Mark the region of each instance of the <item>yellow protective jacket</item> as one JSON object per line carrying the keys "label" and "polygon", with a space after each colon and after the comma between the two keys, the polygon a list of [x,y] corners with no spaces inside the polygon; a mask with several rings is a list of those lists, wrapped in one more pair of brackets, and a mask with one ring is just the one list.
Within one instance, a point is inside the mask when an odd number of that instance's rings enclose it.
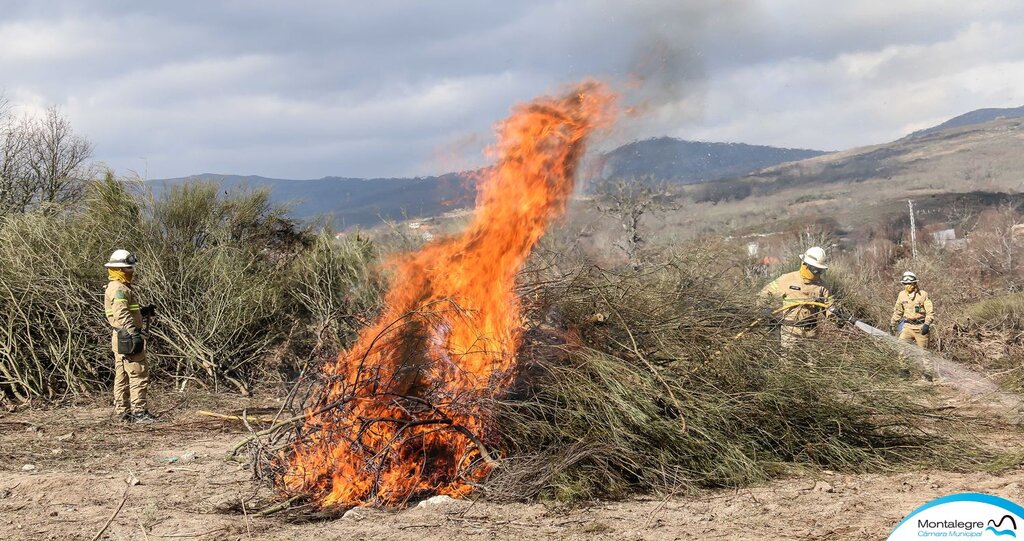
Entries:
{"label": "yellow protective jacket", "polygon": [[[143,321],[138,300],[131,286],[116,280],[112,280],[108,284],[105,291],[104,300],[105,315],[108,322],[114,329],[112,336],[112,349],[113,353],[119,353],[117,346],[117,329],[123,329],[131,334],[143,331]],[[143,350],[131,356],[132,360],[136,361],[145,356],[145,347]]]}
{"label": "yellow protective jacket", "polygon": [[905,289],[900,291],[894,307],[891,322],[892,325],[896,325],[902,320],[909,324],[931,324],[934,316],[934,310],[933,303],[926,291],[920,290],[909,293]]}
{"label": "yellow protective jacket", "polygon": [[815,329],[821,320],[826,314],[825,307],[807,304],[809,302],[831,305],[833,299],[829,291],[818,277],[807,279],[802,276],[798,270],[783,275],[769,283],[761,290],[759,297],[763,302],[772,303],[781,299],[782,303],[781,319],[783,326],[794,327],[807,330]]}

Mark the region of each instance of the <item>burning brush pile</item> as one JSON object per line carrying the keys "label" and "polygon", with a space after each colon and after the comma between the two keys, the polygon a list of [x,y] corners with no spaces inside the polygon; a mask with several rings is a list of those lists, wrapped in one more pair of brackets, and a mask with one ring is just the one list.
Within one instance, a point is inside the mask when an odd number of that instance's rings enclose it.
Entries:
{"label": "burning brush pile", "polygon": [[308,410],[302,437],[290,450],[281,482],[286,490],[307,493],[324,507],[369,502],[393,505],[428,494],[465,495],[488,474],[496,460],[489,448],[498,442],[492,401],[506,391],[516,374],[516,355],[522,336],[522,310],[515,292],[516,276],[551,219],[561,214],[573,189],[576,172],[590,133],[611,123],[614,95],[597,83],[581,85],[564,98],[540,99],[519,109],[500,126],[497,146],[492,150],[498,162],[478,181],[478,204],[474,220],[461,235],[430,244],[417,253],[398,257],[392,288],[386,293],[384,313],[335,364],[323,367],[322,386]]}
{"label": "burning brush pile", "polygon": [[845,341],[843,348],[800,352],[783,360],[768,334],[754,331],[738,341],[729,340],[753,318],[749,286],[720,263],[731,259],[725,246],[694,246],[656,266],[618,274],[560,254],[531,254],[550,222],[565,210],[589,137],[615,120],[615,96],[603,84],[582,83],[562,97],[543,97],[519,107],[499,126],[493,166],[479,180],[476,216],[462,234],[428,244],[420,252],[397,255],[383,313],[349,348],[302,385],[301,421],[253,443],[261,473],[269,474],[282,493],[315,509],[336,510],[358,505],[394,506],[438,494],[462,497],[472,493],[498,499],[554,498],[571,499],[751,482],[775,475],[786,464],[811,464],[851,470],[942,456],[947,442],[918,429],[930,418],[916,391],[898,380],[898,367],[879,346]]}

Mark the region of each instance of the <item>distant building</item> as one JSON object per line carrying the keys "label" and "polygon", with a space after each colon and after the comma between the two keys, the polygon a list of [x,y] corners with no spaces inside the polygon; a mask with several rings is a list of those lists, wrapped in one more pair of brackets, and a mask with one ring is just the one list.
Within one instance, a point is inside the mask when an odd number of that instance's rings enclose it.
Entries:
{"label": "distant building", "polygon": [[932,232],[932,240],[935,245],[940,248],[945,248],[948,243],[957,240],[955,229],[944,229],[942,230]]}

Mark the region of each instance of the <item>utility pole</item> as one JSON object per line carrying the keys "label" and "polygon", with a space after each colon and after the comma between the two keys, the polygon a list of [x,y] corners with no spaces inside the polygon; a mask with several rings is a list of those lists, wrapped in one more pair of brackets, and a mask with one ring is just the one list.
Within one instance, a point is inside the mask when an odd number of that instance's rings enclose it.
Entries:
{"label": "utility pole", "polygon": [[913,200],[908,200],[910,220],[911,243],[912,251],[912,259],[916,260],[917,253],[916,244],[916,228],[913,204]]}

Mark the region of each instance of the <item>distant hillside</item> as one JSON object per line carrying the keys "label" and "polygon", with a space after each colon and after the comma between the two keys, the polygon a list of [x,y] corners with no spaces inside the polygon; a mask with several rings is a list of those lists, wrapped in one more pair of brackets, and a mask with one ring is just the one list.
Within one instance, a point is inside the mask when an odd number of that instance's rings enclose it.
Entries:
{"label": "distant hillside", "polygon": [[[1024,116],[954,127],[882,144],[857,148],[766,168],[751,175],[682,187],[683,194],[696,204],[678,216],[664,229],[673,231],[751,233],[805,229],[823,221],[843,231],[869,238],[873,235],[892,236],[893,232],[877,230],[891,226],[891,214],[902,212],[909,198],[921,203],[918,216],[922,223],[956,222],[986,206],[985,193],[1013,198],[1024,191]],[[964,199],[963,194],[981,194],[976,197]],[[938,209],[947,203],[950,208]]]}
{"label": "distant hillside", "polygon": [[907,137],[913,138],[920,137],[932,134],[946,129],[984,123],[1000,119],[1010,119],[1024,117],[1024,106],[1014,108],[987,108],[971,111],[953,118],[936,126],[914,132]]}
{"label": "distant hillside", "polygon": [[605,177],[651,177],[656,180],[682,184],[690,184],[745,175],[766,167],[823,155],[824,151],[781,148],[734,143],[712,143],[688,141],[665,137],[629,143],[606,154]]}
{"label": "distant hillside", "polygon": [[[212,181],[219,184],[226,190],[269,188],[273,202],[291,204],[293,216],[304,219],[320,216],[332,216],[336,228],[343,229],[357,226],[371,227],[383,221],[438,215],[450,210],[471,206],[475,200],[475,188],[468,175],[453,173],[435,177],[366,179],[337,177],[303,180],[294,180],[208,173],[194,176],[147,181],[157,195],[168,186],[192,180]],[[750,173],[764,167],[823,153],[819,151],[785,149],[739,144],[688,142],[667,137],[631,143],[606,154],[605,176],[649,176],[658,181],[688,184]]]}
{"label": "distant hillside", "polygon": [[960,126],[904,138],[890,143],[861,147],[767,168],[746,178],[731,180],[755,185],[755,192],[773,192],[796,187],[823,187],[830,184],[881,181],[899,190],[924,189],[943,191],[1019,191],[1022,187],[1021,173],[1024,169],[1024,155],[1020,151],[1024,144],[1024,117]]}
{"label": "distant hillside", "polygon": [[147,181],[157,196],[169,186],[193,180],[217,182],[225,190],[268,188],[273,202],[291,205],[293,216],[304,219],[320,216],[331,216],[336,227],[342,229],[358,226],[369,227],[379,224],[383,220],[401,220],[407,217],[434,216],[456,208],[472,205],[476,193],[471,181],[458,174],[449,174],[436,177],[367,179],[334,177],[306,180],[292,180],[250,176],[211,174],[202,174],[188,177]]}

